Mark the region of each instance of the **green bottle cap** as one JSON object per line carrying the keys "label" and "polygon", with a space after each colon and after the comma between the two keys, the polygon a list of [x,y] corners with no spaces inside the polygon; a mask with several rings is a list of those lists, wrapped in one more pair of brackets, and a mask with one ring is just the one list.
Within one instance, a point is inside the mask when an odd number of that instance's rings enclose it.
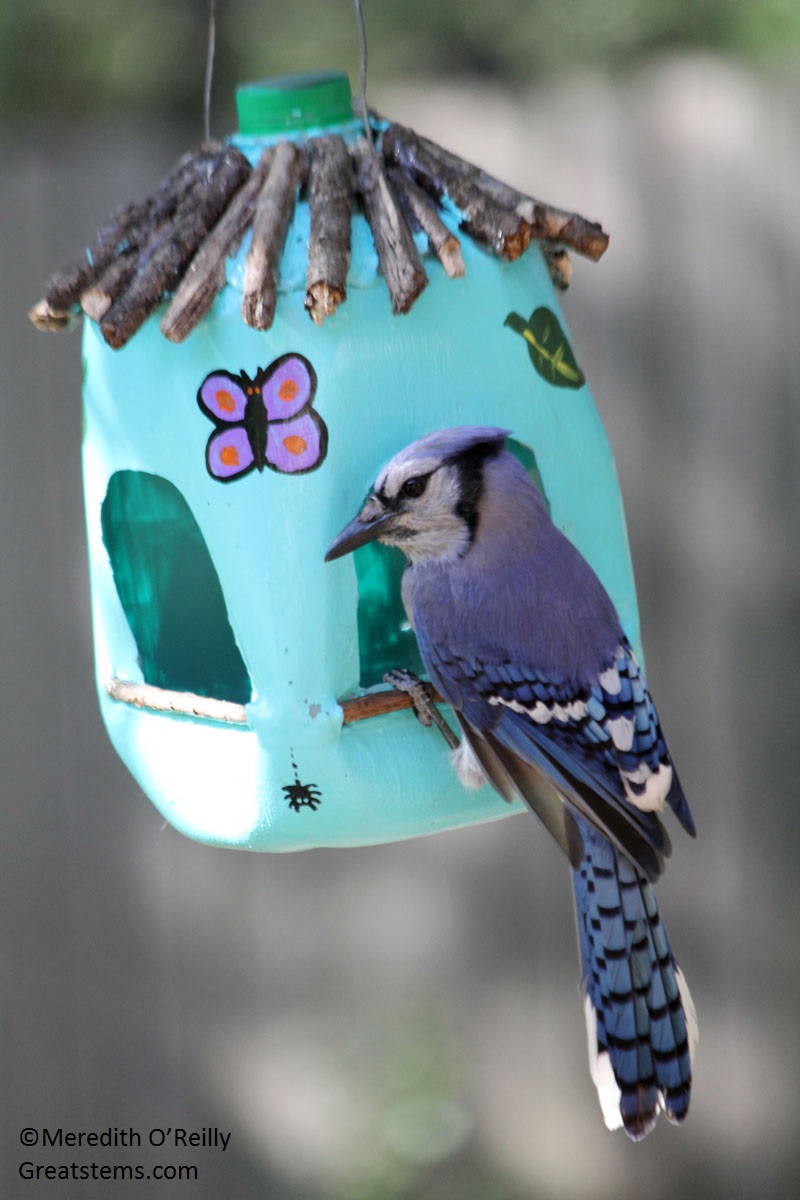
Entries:
{"label": "green bottle cap", "polygon": [[236,100],[240,133],[251,137],[339,124],[351,120],[353,115],[350,87],[347,76],[338,72],[324,72],[281,76],[239,86],[236,92]]}

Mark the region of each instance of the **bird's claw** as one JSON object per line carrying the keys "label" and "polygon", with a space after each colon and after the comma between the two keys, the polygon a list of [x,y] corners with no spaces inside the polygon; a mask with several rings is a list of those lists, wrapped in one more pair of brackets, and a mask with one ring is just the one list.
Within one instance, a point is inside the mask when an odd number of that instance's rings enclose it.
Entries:
{"label": "bird's claw", "polygon": [[435,724],[451,749],[455,749],[459,744],[459,740],[453,732],[436,707],[433,698],[431,685],[422,680],[412,672],[404,668],[396,668],[384,674],[383,681],[396,689],[409,695],[414,712],[421,724],[428,728]]}
{"label": "bird's claw", "polygon": [[429,727],[433,724],[433,705],[430,686],[409,670],[404,668],[397,668],[385,673],[382,680],[397,690],[409,695],[416,716],[424,726]]}

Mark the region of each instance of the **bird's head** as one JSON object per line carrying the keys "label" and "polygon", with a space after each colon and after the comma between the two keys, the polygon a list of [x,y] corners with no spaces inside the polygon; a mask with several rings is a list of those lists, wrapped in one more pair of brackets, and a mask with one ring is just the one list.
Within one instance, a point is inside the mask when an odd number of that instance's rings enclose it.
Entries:
{"label": "bird's head", "polygon": [[398,453],[381,471],[362,509],[331,544],[325,556],[326,561],[340,557],[373,540],[398,546],[411,561],[454,559],[465,553],[475,536],[485,463],[503,450],[508,431],[492,427],[457,427],[439,431],[416,441]]}

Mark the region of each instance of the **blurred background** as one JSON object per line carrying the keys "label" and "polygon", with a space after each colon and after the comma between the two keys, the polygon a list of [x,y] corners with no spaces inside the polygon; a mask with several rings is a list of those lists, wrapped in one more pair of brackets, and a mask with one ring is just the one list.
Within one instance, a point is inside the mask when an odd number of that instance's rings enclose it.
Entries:
{"label": "blurred background", "polygon": [[[115,205],[145,195],[184,150],[200,142],[208,8],[203,0],[30,0],[0,7],[0,226],[2,766],[2,1147],[5,1196],[47,1189],[18,1179],[21,1127],[219,1127],[234,1132],[226,1153],[194,1152],[201,1178],[175,1194],[289,1200],[483,1200],[789,1196],[800,1193],[797,1115],[799,981],[795,689],[800,657],[800,520],[799,151],[800,9],[793,0],[406,0],[366,0],[372,105],[529,192],[603,222],[612,246],[599,266],[577,260],[562,311],[615,449],[636,566],[649,678],[698,823],[698,842],[681,839],[659,892],[676,951],[691,985],[702,1025],[692,1114],[680,1131],[664,1123],[639,1147],[605,1130],[587,1070],[569,875],[554,849],[526,817],[384,848],[268,856],[207,849],[166,828],[109,747],[95,705],[81,494],[80,335],[44,336],[25,317],[52,271],[72,257]],[[357,27],[349,0],[220,0],[211,130],[233,130],[235,83],[289,70],[341,67],[358,83]],[[87,1185],[59,1183],[60,1197],[87,1195]]]}

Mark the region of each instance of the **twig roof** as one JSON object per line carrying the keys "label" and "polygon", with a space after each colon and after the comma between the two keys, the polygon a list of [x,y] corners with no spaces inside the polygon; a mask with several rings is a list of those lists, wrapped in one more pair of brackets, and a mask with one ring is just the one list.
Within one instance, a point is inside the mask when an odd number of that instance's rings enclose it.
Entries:
{"label": "twig roof", "polygon": [[305,306],[318,326],[346,299],[352,211],[356,202],[367,217],[394,314],[407,313],[429,280],[412,235],[421,231],[449,277],[465,273],[459,240],[439,214],[456,214],[459,230],[502,259],[515,260],[538,240],[557,288],[567,288],[571,272],[568,249],[597,261],[610,240],[600,225],[527,196],[409,129],[375,117],[369,135],[348,145],[336,134],[278,143],[265,149],[255,166],[233,145],[211,142],[183,156],[151,195],[115,210],[79,257],[50,279],[43,299],[28,314],[35,325],[46,330],[70,329],[82,314],[97,322],[108,345],[115,349],[124,345],[167,297],[171,300],[159,324],[165,337],[182,342],[210,308],[225,282],[226,257],[236,252],[247,229],[253,230],[245,265],[242,317],[251,328],[268,329],[274,320],[280,256],[298,196],[309,204],[310,220]]}

